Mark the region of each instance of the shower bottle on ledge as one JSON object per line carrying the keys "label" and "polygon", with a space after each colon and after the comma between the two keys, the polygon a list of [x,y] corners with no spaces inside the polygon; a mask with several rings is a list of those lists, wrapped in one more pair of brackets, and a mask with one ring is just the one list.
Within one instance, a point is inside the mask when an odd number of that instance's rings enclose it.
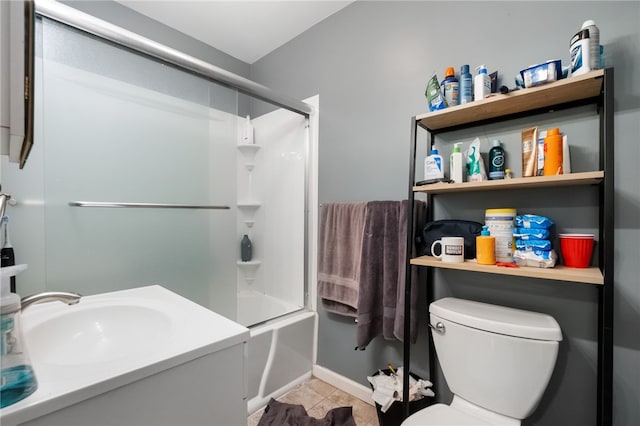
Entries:
{"label": "shower bottle on ledge", "polygon": [[242,239],[241,242],[241,259],[244,263],[245,262],[251,261],[252,257],[252,243],[247,234],[245,234]]}

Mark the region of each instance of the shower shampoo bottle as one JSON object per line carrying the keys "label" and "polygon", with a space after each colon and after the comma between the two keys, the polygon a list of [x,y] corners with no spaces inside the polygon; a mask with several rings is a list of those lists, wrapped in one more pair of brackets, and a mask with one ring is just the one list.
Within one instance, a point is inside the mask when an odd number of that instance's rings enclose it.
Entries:
{"label": "shower shampoo bottle", "polygon": [[241,259],[243,262],[247,262],[252,260],[252,243],[247,234],[245,234],[242,239],[241,242]]}

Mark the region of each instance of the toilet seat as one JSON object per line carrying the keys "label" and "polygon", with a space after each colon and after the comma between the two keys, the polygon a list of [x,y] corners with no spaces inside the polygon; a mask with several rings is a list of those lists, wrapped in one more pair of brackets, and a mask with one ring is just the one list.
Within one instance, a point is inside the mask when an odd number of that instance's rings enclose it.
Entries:
{"label": "toilet seat", "polygon": [[479,418],[460,411],[445,404],[434,404],[411,415],[400,425],[403,426],[491,426],[491,424]]}

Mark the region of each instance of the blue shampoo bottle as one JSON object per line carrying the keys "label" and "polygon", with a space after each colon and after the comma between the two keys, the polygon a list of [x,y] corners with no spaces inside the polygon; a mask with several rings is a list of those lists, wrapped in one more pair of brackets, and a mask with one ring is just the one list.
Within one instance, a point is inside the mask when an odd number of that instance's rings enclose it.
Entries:
{"label": "blue shampoo bottle", "polygon": [[469,103],[473,101],[473,78],[470,72],[469,66],[470,65],[466,64],[461,66],[460,76],[459,83],[459,99],[461,104]]}

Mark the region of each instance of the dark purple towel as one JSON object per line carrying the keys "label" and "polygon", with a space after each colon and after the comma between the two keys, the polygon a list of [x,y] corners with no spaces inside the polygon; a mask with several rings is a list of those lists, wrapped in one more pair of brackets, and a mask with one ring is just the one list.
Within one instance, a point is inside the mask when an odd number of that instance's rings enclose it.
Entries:
{"label": "dark purple towel", "polygon": [[[407,234],[407,216],[408,200],[403,201],[375,201],[367,203],[360,269],[360,281],[357,314],[357,349],[363,350],[377,336],[381,335],[388,340],[404,340],[404,301]],[[412,267],[411,333],[410,340],[414,344],[417,340],[417,267]],[[424,221],[425,203],[416,199],[414,206],[414,231]],[[411,256],[416,256],[415,244]]]}
{"label": "dark purple towel", "polygon": [[326,413],[325,417],[321,419],[317,419],[309,416],[302,405],[289,404],[280,402],[272,398],[265,409],[264,413],[260,419],[258,426],[357,426],[352,416],[352,407],[341,407],[332,409]]}

